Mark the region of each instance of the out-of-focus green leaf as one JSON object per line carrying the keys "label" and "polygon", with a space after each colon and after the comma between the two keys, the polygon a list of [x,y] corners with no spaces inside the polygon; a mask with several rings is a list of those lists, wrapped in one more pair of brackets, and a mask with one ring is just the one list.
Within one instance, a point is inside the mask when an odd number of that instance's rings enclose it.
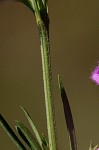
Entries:
{"label": "out-of-focus green leaf", "polygon": [[92,149],[94,150],[98,150],[98,145],[97,145]]}
{"label": "out-of-focus green leaf", "polygon": [[93,147],[92,140],[90,141],[89,150],[93,150]]}
{"label": "out-of-focus green leaf", "polygon": [[0,113],[0,124],[6,132],[11,139],[16,145],[19,149],[20,150],[26,150],[26,148],[25,147],[16,135],[6,121]]}
{"label": "out-of-focus green leaf", "polygon": [[60,91],[63,104],[64,111],[65,117],[66,122],[68,131],[69,133],[70,142],[70,146],[71,150],[77,150],[77,145],[75,132],[74,125],[73,121],[72,114],[68,99],[63,85],[61,79],[59,75],[58,76],[58,82]]}
{"label": "out-of-focus green leaf", "polygon": [[48,2],[48,0],[42,0],[42,1],[45,6]]}
{"label": "out-of-focus green leaf", "polygon": [[40,146],[29,130],[25,125],[18,121],[16,121],[16,128],[18,132],[22,138],[32,150],[41,150]]}
{"label": "out-of-focus green leaf", "polygon": [[92,141],[93,140],[91,140],[89,148],[89,150],[97,150],[98,149],[98,145],[97,144],[94,148]]}
{"label": "out-of-focus green leaf", "polygon": [[30,116],[28,112],[22,107],[21,107],[24,113],[28,120],[33,131],[37,140],[38,140],[38,142],[42,148],[43,149],[45,148],[43,147],[44,141],[46,143],[43,138],[43,142],[42,139],[42,138],[39,133],[37,129]]}

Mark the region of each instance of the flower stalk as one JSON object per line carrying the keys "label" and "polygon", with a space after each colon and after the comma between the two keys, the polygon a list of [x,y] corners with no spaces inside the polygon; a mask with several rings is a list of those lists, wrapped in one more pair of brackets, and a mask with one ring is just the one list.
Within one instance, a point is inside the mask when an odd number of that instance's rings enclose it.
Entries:
{"label": "flower stalk", "polygon": [[53,106],[52,89],[52,75],[51,70],[50,53],[49,36],[49,31],[47,30],[48,28],[46,27],[49,27],[45,25],[41,19],[38,19],[37,22],[39,32],[40,36],[40,40],[41,52],[42,62],[43,78],[44,86],[45,102],[46,112],[47,122],[47,126],[49,142],[49,149],[52,150],[56,150],[56,146],[55,129],[55,122],[54,117]]}
{"label": "flower stalk", "polygon": [[41,50],[42,61],[43,77],[44,86],[45,100],[46,113],[47,119],[47,127],[48,131],[49,145],[50,150],[56,150],[55,134],[55,122],[54,117],[53,106],[52,91],[52,82],[51,67],[50,57],[49,46],[49,38],[48,33],[43,23],[41,21],[38,25],[38,26],[40,33]]}
{"label": "flower stalk", "polygon": [[44,87],[45,103],[46,110],[47,124],[48,135],[49,143],[49,149],[52,150],[56,150],[56,142],[55,125],[54,108],[53,104],[52,89],[52,74],[51,69],[50,52],[49,35],[49,21],[47,4],[47,0],[33,0],[32,3],[33,8],[36,19],[37,24],[40,37],[41,54],[42,62],[43,78]]}

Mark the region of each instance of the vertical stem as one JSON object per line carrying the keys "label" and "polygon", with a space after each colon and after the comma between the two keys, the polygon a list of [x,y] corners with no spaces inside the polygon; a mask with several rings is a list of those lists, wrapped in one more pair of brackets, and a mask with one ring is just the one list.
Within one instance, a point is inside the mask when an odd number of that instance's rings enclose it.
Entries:
{"label": "vertical stem", "polygon": [[50,150],[56,150],[56,143],[55,126],[54,109],[53,103],[52,92],[52,78],[51,67],[50,56],[49,39],[49,35],[43,22],[40,20],[41,21],[37,22],[40,35],[41,49],[42,64],[43,76],[44,87],[45,101],[46,112],[47,120],[47,126],[48,134],[49,142],[49,146]]}

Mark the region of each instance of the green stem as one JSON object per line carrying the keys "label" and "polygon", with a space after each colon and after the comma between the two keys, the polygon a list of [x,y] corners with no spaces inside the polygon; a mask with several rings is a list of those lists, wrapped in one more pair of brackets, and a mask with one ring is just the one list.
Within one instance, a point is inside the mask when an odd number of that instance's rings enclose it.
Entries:
{"label": "green stem", "polygon": [[47,126],[48,134],[49,142],[49,146],[50,150],[56,150],[56,140],[55,129],[55,125],[54,108],[53,104],[52,91],[52,79],[51,66],[50,55],[49,40],[49,36],[48,31],[45,26],[43,22],[41,21],[43,20],[41,20],[37,22],[40,35],[41,49],[42,64],[43,76],[44,87],[45,101],[46,112],[47,120]]}

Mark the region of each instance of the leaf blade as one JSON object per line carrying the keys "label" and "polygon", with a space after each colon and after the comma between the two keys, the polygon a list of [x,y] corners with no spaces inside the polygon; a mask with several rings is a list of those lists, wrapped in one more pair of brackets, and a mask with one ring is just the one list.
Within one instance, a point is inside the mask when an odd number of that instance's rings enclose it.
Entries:
{"label": "leaf blade", "polygon": [[25,147],[16,135],[6,121],[0,113],[0,124],[6,132],[10,138],[16,145],[20,150],[26,150],[26,148]]}
{"label": "leaf blade", "polygon": [[[26,143],[32,150],[36,150],[41,149],[35,138],[33,136],[27,127],[22,123],[18,121],[16,121],[16,125],[17,129],[18,132],[22,138]],[[20,134],[20,133],[21,133],[22,134]]]}
{"label": "leaf blade", "polygon": [[61,78],[58,74],[58,82],[60,91],[63,104],[64,111],[65,117],[66,122],[68,131],[69,132],[70,144],[70,149],[75,150],[77,150],[77,145],[75,132],[73,120],[72,114],[68,99],[63,85],[61,79]]}
{"label": "leaf blade", "polygon": [[94,148],[92,141],[93,140],[90,141],[89,150],[98,150],[98,146],[97,144]]}
{"label": "leaf blade", "polygon": [[28,112],[22,107],[21,108],[23,111],[32,129],[35,135],[35,136],[38,141],[38,142],[43,149],[42,144],[42,139],[37,129],[30,116]]}

